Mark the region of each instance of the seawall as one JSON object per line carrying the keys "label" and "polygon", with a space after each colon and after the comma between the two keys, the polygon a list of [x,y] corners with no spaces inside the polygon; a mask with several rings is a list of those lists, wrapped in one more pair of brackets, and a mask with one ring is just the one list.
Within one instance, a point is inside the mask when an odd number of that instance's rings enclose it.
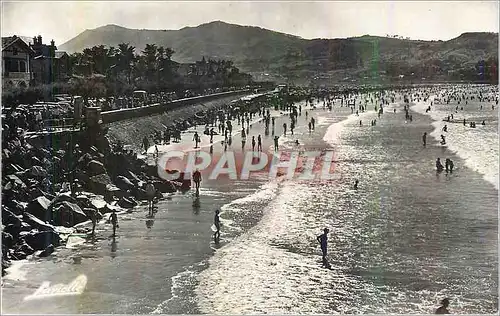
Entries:
{"label": "seawall", "polygon": [[241,96],[252,93],[253,90],[249,89],[235,91],[225,92],[207,95],[181,99],[166,103],[158,103],[147,106],[134,108],[124,109],[102,112],[101,115],[102,123],[105,124],[153,115],[160,114],[164,112],[199,103],[207,102],[220,99],[224,99],[228,97],[234,97]]}
{"label": "seawall", "polygon": [[142,152],[141,146],[144,136],[150,137],[154,130],[164,131],[166,127],[172,126],[176,121],[180,121],[192,117],[198,112],[229,103],[244,96],[253,94],[253,91],[245,90],[245,91],[222,94],[212,95],[208,98],[192,98],[181,103],[177,103],[174,108],[153,110],[149,110],[145,112],[140,111],[132,112],[126,118],[106,124],[108,128],[107,135],[113,140],[117,140],[121,142],[129,148],[138,152]]}

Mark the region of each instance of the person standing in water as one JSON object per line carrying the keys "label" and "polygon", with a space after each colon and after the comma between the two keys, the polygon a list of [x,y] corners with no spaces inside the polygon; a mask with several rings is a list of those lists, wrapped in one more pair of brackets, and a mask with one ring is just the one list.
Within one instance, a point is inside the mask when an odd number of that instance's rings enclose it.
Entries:
{"label": "person standing in water", "polygon": [[327,260],[327,246],[329,229],[328,228],[324,228],[324,233],[318,236],[317,235],[317,240],[320,244],[321,249],[322,253],[322,258],[323,266],[325,267],[329,267],[329,264]]}
{"label": "person standing in water", "polygon": [[440,158],[437,158],[436,163],[436,168],[438,172],[442,172],[444,168],[440,160]]}
{"label": "person standing in water", "polygon": [[195,184],[196,194],[196,196],[199,196],[199,192],[201,180],[201,172],[197,169],[193,174],[193,180]]}
{"label": "person standing in water", "polygon": [[151,217],[153,213],[153,201],[156,194],[156,190],[154,184],[150,181],[149,180],[146,186],[146,192],[148,199],[148,213]]}
{"label": "person standing in water", "polygon": [[215,231],[213,236],[216,243],[217,242],[218,242],[220,238],[220,219],[219,215],[220,211],[218,210],[215,211],[214,222],[214,226],[216,227],[216,231]]}
{"label": "person standing in water", "polygon": [[358,179],[355,180],[354,189],[357,190],[358,189],[358,185],[359,181]]}
{"label": "person standing in water", "polygon": [[436,309],[435,314],[450,314],[450,313],[447,308],[448,308],[449,304],[449,300],[450,299],[446,298],[441,301],[441,305],[440,307]]}
{"label": "person standing in water", "polygon": [[445,145],[446,143],[445,136],[443,135],[441,135],[441,145]]}
{"label": "person standing in water", "polygon": [[119,228],[117,215],[115,210],[113,209],[112,213],[109,218],[110,221],[113,227],[113,239],[116,235],[116,229]]}

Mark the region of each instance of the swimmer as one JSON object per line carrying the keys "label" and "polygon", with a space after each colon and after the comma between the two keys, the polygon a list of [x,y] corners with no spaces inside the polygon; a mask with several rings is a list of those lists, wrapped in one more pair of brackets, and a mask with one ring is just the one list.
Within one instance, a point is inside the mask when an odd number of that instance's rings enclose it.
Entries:
{"label": "swimmer", "polygon": [[444,168],[440,160],[440,158],[437,158],[436,163],[436,168],[438,172],[442,172]]}
{"label": "swimmer", "polygon": [[448,308],[449,304],[449,300],[450,299],[446,298],[441,301],[441,305],[435,312],[435,314],[450,314],[450,313],[447,308]]}

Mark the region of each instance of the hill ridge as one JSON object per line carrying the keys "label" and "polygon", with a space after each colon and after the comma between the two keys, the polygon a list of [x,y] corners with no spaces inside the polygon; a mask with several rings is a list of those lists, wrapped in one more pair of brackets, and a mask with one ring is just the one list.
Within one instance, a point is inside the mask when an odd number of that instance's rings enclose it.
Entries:
{"label": "hill ridge", "polygon": [[113,24],[82,32],[74,38],[59,46],[59,50],[64,50],[70,53],[81,51],[85,48],[99,45],[116,46],[121,43],[128,43],[136,48],[136,53],[140,53],[147,44],[154,44],[158,46],[169,47],[174,50],[173,60],[183,63],[188,63],[205,58],[232,60],[236,66],[243,71],[255,74],[261,73],[284,74],[298,76],[316,76],[315,74],[336,72],[341,70],[353,73],[373,71],[375,63],[380,71],[405,72],[410,70],[422,77],[429,76],[428,69],[435,68],[441,73],[452,73],[465,67],[471,67],[480,60],[498,59],[498,33],[484,32],[466,32],[455,38],[445,41],[433,41],[395,38],[372,35],[365,35],[356,37],[329,39],[306,39],[293,35],[278,32],[255,26],[245,26],[219,21],[213,21],[193,27],[188,26],[178,30],[145,30],[129,29]]}

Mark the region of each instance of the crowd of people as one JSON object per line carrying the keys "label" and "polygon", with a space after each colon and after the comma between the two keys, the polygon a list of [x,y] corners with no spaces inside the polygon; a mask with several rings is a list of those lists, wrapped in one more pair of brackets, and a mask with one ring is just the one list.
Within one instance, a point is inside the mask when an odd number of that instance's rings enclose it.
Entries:
{"label": "crowd of people", "polygon": [[[14,107],[4,106],[2,112],[2,118],[12,125],[15,121],[15,125],[26,131],[33,131],[50,130],[56,127],[64,127],[72,126],[75,113],[75,99],[68,95],[55,95],[53,102],[44,102],[40,101],[35,104],[25,105],[19,105]],[[233,91],[239,89],[235,87],[225,87],[223,88],[208,88],[200,91],[188,90],[181,92],[161,92],[153,94],[148,94],[144,91],[136,95],[115,97],[99,98],[90,98],[86,100],[88,107],[100,107],[102,112],[114,110],[141,107],[158,103],[167,103],[179,99]],[[86,113],[82,112],[83,116]]]}

